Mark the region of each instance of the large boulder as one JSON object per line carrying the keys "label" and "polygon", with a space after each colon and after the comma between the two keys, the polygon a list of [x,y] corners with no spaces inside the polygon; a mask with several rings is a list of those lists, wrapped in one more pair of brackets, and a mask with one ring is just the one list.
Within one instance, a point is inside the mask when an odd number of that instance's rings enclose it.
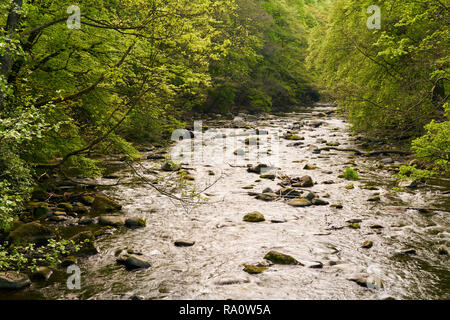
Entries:
{"label": "large boulder", "polygon": [[249,213],[244,216],[243,220],[247,222],[261,222],[265,221],[265,218],[263,214],[259,212],[255,211],[250,213]]}
{"label": "large boulder", "polygon": [[293,207],[304,207],[311,206],[312,204],[310,201],[304,198],[298,198],[300,199],[295,199],[288,202],[288,206],[289,205]]}
{"label": "large boulder", "polygon": [[144,269],[150,268],[151,265],[146,261],[140,259],[136,257],[129,255],[125,255],[115,260],[117,263],[125,266],[127,270],[131,270]]}
{"label": "large boulder", "polygon": [[100,216],[98,223],[103,226],[109,226],[116,227],[120,227],[125,225],[125,220],[123,217],[117,216],[102,216],[101,218]]}
{"label": "large boulder", "polygon": [[70,238],[75,244],[80,246],[80,250],[78,252],[74,252],[74,248],[69,248],[69,251],[72,252],[76,253],[76,255],[94,255],[98,253],[98,251],[96,247],[95,246],[95,238],[92,232],[90,231],[84,231]]}
{"label": "large boulder", "polygon": [[121,205],[115,201],[105,196],[96,196],[92,205],[92,211],[95,213],[105,213],[118,211],[122,209]]}
{"label": "large boulder", "polygon": [[268,260],[275,264],[292,265],[300,265],[300,264],[296,259],[291,256],[275,251],[270,251],[265,255],[264,259]]}
{"label": "large boulder", "polygon": [[37,222],[29,222],[31,223],[22,224],[16,229],[10,233],[7,240],[12,244],[17,245],[23,245],[31,243],[38,245],[45,245],[48,241],[50,239],[54,238],[55,236],[52,231],[52,230],[44,226]]}
{"label": "large boulder", "polygon": [[31,282],[28,276],[14,271],[8,271],[4,272],[0,272],[0,289],[19,289],[24,288],[30,285],[32,283]]}
{"label": "large boulder", "polygon": [[125,225],[126,227],[131,229],[142,228],[146,226],[146,222],[144,219],[137,217],[132,217],[125,220]]}

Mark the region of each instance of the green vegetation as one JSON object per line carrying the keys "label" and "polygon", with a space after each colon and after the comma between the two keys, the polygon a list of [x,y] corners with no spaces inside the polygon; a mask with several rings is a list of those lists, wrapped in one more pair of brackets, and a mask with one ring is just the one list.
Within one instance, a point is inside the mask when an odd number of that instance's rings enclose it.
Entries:
{"label": "green vegetation", "polygon": [[[126,161],[140,160],[138,149],[141,143],[166,144],[175,128],[183,128],[194,113],[219,113],[224,114],[281,112],[322,100],[336,102],[343,113],[347,114],[355,132],[382,141],[406,139],[418,158],[411,164],[400,168],[398,178],[419,179],[449,171],[450,135],[448,95],[449,85],[449,7],[441,0],[375,1],[381,9],[381,29],[369,29],[366,24],[368,17],[367,8],[375,3],[368,0],[89,0],[77,1],[81,11],[81,29],[69,29],[67,8],[75,4],[68,0],[53,1],[7,0],[0,3],[0,245],[0,252],[5,260],[3,240],[7,238],[15,222],[24,219],[23,212],[40,179],[63,178],[67,176],[97,177],[105,173],[99,160],[104,155],[115,155]],[[174,182],[174,189],[192,185],[194,178],[168,159],[162,169],[179,172]],[[108,207],[107,211],[115,211],[120,205],[98,198],[93,210]],[[349,167],[342,176],[349,180],[358,180],[358,173]],[[43,218],[48,210],[42,207],[32,214]],[[289,140],[303,140],[294,134],[284,137]],[[13,254],[14,260],[23,261],[21,254]],[[189,196],[202,198],[193,190]],[[272,179],[273,175],[261,176]]]}
{"label": "green vegetation", "polygon": [[346,168],[346,169],[343,175],[341,176],[347,180],[359,180],[359,176],[357,172],[357,171],[351,168]]}

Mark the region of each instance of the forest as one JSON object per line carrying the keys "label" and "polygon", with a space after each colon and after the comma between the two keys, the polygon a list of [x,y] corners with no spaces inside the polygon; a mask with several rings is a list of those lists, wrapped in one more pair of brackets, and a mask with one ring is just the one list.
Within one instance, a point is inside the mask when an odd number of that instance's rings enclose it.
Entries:
{"label": "forest", "polygon": [[[80,177],[95,178],[106,175],[102,160],[105,156],[119,155],[127,162],[142,162],[141,148],[148,145],[167,146],[173,130],[192,126],[192,119],[219,117],[230,120],[239,115],[281,115],[320,103],[337,106],[336,112],[351,124],[350,134],[385,146],[392,145],[411,155],[396,174],[403,179],[448,178],[450,166],[449,46],[450,42],[450,5],[447,0],[97,0],[0,0],[0,271],[24,269],[24,265],[37,265],[28,252],[35,247],[15,246],[7,241],[9,235],[30,212],[29,201],[44,190],[41,182],[51,179]],[[50,243],[46,259],[55,263],[68,251],[71,243],[62,241]]]}

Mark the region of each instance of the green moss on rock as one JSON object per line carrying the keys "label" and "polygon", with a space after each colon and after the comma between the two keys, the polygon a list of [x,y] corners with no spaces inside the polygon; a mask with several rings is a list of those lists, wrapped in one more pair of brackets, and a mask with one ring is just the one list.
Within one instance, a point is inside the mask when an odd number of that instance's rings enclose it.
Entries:
{"label": "green moss on rock", "polygon": [[291,256],[275,251],[270,251],[265,255],[264,259],[268,260],[276,264],[291,265],[296,265],[300,264],[296,259]]}
{"label": "green moss on rock", "polygon": [[263,214],[259,212],[255,211],[250,213],[249,213],[244,216],[243,220],[247,222],[261,222],[265,221],[265,218]]}
{"label": "green moss on rock", "polygon": [[244,269],[242,270],[250,274],[259,274],[263,272],[268,269],[267,267],[252,265],[245,265]]}
{"label": "green moss on rock", "polygon": [[92,210],[96,213],[101,213],[118,211],[122,209],[121,205],[115,201],[105,196],[96,196],[92,205]]}

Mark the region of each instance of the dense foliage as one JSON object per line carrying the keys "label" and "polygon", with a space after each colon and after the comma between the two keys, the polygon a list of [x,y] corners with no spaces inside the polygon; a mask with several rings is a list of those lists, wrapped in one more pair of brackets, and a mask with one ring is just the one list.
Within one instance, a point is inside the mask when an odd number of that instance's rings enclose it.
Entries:
{"label": "dense foliage", "polygon": [[[450,40],[448,2],[437,0],[407,0],[403,1],[389,0],[376,1],[368,0],[335,0],[326,2],[317,16],[321,23],[311,32],[308,62],[311,68],[316,74],[322,87],[348,112],[350,119],[356,130],[364,132],[376,137],[411,137],[423,132],[424,126],[434,119],[444,121],[444,104],[448,97],[449,85],[449,61],[448,51]],[[367,28],[373,12],[366,10],[373,5],[380,7],[380,29]]]}

